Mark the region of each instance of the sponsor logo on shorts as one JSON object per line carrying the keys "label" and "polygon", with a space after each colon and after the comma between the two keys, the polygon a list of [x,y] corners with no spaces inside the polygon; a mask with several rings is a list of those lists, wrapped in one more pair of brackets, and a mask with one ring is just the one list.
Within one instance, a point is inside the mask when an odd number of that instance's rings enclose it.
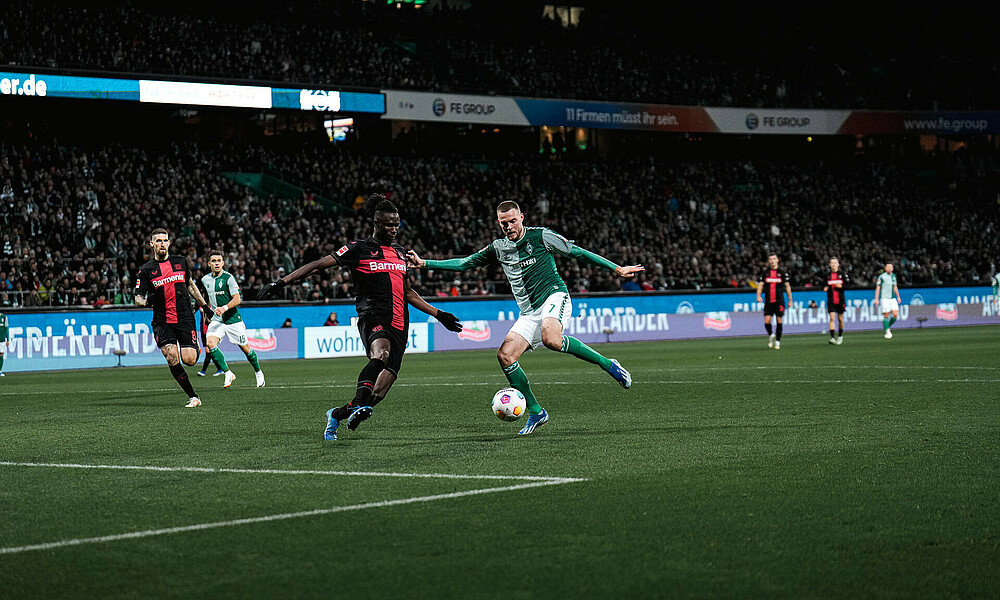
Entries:
{"label": "sponsor logo on shorts", "polygon": [[374,333],[379,332],[383,330],[383,327],[380,325],[378,325],[373,328],[372,328],[371,332]]}

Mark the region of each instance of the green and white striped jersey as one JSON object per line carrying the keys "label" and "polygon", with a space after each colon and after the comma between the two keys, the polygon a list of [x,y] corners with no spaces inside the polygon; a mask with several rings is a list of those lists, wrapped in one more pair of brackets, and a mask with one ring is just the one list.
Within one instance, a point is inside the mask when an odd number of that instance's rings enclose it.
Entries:
{"label": "green and white striped jersey", "polygon": [[[203,276],[202,282],[207,293],[207,301],[212,310],[229,303],[235,295],[240,293],[240,289],[233,276],[224,269],[217,278],[210,273]],[[236,323],[243,321],[238,309],[234,306],[221,317],[214,315],[211,320],[228,324]]]}
{"label": "green and white striped jersey", "polygon": [[9,322],[7,317],[4,313],[0,313],[0,342],[5,342],[9,340]]}
{"label": "green and white striped jersey", "polygon": [[525,313],[540,308],[548,297],[555,292],[568,292],[568,288],[560,276],[555,261],[554,254],[576,258],[613,270],[618,266],[606,259],[576,246],[568,239],[544,227],[525,227],[525,233],[516,243],[504,238],[496,239],[489,245],[469,256],[461,259],[439,260],[426,260],[427,268],[460,271],[497,262],[502,268],[511,285],[513,294],[521,312]]}
{"label": "green and white striped jersey", "polygon": [[889,274],[891,273],[882,272],[877,279],[877,284],[880,290],[879,295],[879,300],[895,299],[894,286],[897,286],[897,281],[895,273]]}

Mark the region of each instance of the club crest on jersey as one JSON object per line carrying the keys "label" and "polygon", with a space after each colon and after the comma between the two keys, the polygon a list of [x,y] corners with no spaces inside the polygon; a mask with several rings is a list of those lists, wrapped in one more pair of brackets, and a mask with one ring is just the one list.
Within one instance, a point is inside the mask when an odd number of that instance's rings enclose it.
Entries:
{"label": "club crest on jersey", "polygon": [[525,248],[527,253],[529,254],[533,253],[533,247],[529,241],[528,243],[527,241],[526,246]]}
{"label": "club crest on jersey", "polygon": [[336,255],[338,256],[342,256],[344,254],[348,251],[348,247],[345,245],[336,251]]}

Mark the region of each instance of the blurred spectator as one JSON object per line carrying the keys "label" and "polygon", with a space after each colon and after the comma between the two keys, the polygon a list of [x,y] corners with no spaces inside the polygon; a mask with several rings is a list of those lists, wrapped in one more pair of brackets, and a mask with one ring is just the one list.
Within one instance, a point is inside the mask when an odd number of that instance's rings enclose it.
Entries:
{"label": "blurred spectator", "polygon": [[339,321],[336,312],[331,312],[324,323],[324,326],[335,326],[339,325]]}

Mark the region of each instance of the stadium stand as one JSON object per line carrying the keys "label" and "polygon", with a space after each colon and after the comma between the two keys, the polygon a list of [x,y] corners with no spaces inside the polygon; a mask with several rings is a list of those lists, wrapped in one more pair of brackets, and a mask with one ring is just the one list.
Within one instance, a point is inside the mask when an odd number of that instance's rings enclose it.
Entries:
{"label": "stadium stand", "polygon": [[143,1],[45,4],[15,0],[0,6],[0,63],[31,69],[70,69],[390,88],[710,106],[832,108],[951,109],[986,108],[999,79],[986,7],[965,9],[961,35],[942,39],[935,19],[909,19],[901,13],[882,20],[869,11],[859,20],[850,8],[832,9],[819,24],[799,14],[778,16],[778,11],[704,11],[700,5],[579,2],[584,8],[576,24],[564,28],[557,19],[543,17],[544,3],[472,3],[474,10],[435,9],[405,11],[385,2],[293,0],[276,5],[257,1],[165,4]]}
{"label": "stadium stand", "polygon": [[[814,284],[829,255],[838,255],[857,284],[871,282],[884,261],[893,259],[904,284],[985,281],[994,268],[989,259],[998,255],[996,187],[1000,166],[995,153],[944,156],[921,163],[855,157],[829,160],[626,158],[553,162],[545,159],[475,160],[461,157],[372,155],[323,143],[300,143],[292,153],[262,144],[63,145],[30,132],[7,130],[0,145],[0,303],[7,305],[109,304],[128,300],[128,284],[146,253],[145,236],[154,226],[167,225],[194,264],[205,268],[206,251],[221,244],[244,289],[250,290],[354,237],[368,235],[368,224],[353,211],[331,212],[304,197],[277,197],[242,186],[221,173],[272,171],[349,199],[373,190],[385,191],[402,208],[402,243],[426,256],[445,257],[473,253],[496,236],[492,211],[500,200],[521,202],[531,225],[546,225],[622,264],[644,263],[650,270],[640,279],[644,290],[740,287],[754,278],[769,251],[781,254],[796,286]],[[413,285],[424,295],[505,292],[502,274],[484,269],[465,274],[456,284],[452,274],[414,275]],[[622,283],[604,272],[567,261],[564,265],[566,282],[579,292],[619,290]],[[289,292],[296,301],[318,301],[351,296],[350,282],[341,275],[325,282],[320,276]]]}

